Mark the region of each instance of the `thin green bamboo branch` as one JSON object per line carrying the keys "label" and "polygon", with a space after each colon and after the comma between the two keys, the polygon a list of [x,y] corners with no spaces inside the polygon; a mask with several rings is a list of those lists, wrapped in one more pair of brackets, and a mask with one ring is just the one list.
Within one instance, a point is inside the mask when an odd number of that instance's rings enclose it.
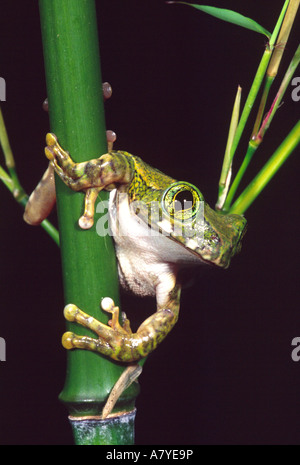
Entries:
{"label": "thin green bamboo branch", "polygon": [[278,37],[276,45],[266,72],[266,77],[265,86],[262,97],[256,120],[254,126],[251,139],[255,138],[259,130],[264,113],[265,108],[270,89],[277,75],[278,71],[287,42],[295,19],[299,6],[300,0],[290,0],[280,31]]}
{"label": "thin green bamboo branch", "polygon": [[289,156],[290,156],[300,143],[300,122],[299,120],[289,134],[254,179],[242,193],[237,200],[232,206],[229,211],[231,213],[240,214],[244,214],[249,207],[278,171]]}
{"label": "thin green bamboo branch", "polygon": [[[271,53],[263,74],[260,77],[259,88],[266,72],[266,77],[265,86],[254,126],[245,157],[229,191],[227,198],[224,204],[224,210],[228,211],[241,181],[248,166],[256,150],[255,144],[253,143],[260,125],[263,115],[268,95],[272,84],[275,78],[282,57],[283,51],[281,41],[287,40],[296,15],[299,4],[299,0],[292,0],[289,2],[285,2],[269,43],[269,49]],[[237,138],[237,144],[233,150],[232,157],[234,154],[245,126],[245,124],[242,124],[240,130],[240,134]],[[278,37],[277,48],[275,48],[275,52],[272,54],[277,37]],[[257,72],[254,82],[258,77],[259,72]],[[246,122],[249,116],[250,111],[245,121]],[[251,88],[248,99],[249,98],[252,90]],[[242,114],[240,123],[241,123],[243,116]],[[244,107],[246,108],[247,101]],[[252,105],[255,104],[253,100]],[[265,53],[269,50],[267,49]],[[238,127],[237,134],[239,129]]]}
{"label": "thin green bamboo branch", "polygon": [[273,49],[283,21],[289,2],[289,0],[286,0],[283,7],[269,42],[266,48],[260,63],[254,79],[246,101],[244,107],[239,123],[234,140],[232,146],[231,155],[231,159],[233,159],[235,153],[239,143],[245,127],[254,104],[259,90],[263,81],[266,71],[272,55]]}
{"label": "thin green bamboo branch", "polygon": [[[5,160],[6,165],[8,169],[9,175],[0,165],[0,179],[3,183],[8,189],[11,193],[17,202],[24,208],[26,205],[29,197],[24,190],[19,180],[16,169],[15,161],[11,147],[6,129],[4,120],[2,112],[0,107],[0,144],[2,148]],[[59,246],[59,234],[56,228],[52,225],[50,221],[44,220],[41,224],[41,226],[49,235],[54,241]]]}
{"label": "thin green bamboo branch", "polygon": [[262,96],[257,114],[256,120],[253,127],[252,134],[250,140],[254,139],[256,137],[257,133],[259,130],[264,114],[270,90],[275,78],[274,76],[269,76],[267,75],[266,77],[264,89],[262,95]]}
{"label": "thin green bamboo branch", "polygon": [[[9,174],[6,173],[5,179],[9,176],[11,183],[7,184],[7,186],[11,191],[13,195],[18,202],[24,202],[23,198],[26,198],[26,195],[21,185],[18,177],[16,171],[15,162],[7,132],[2,112],[0,107],[0,144],[4,155],[5,161],[6,166]],[[10,189],[10,185],[12,189]]]}
{"label": "thin green bamboo branch", "polygon": [[[209,14],[223,20],[252,30],[267,35],[269,40],[253,81],[240,118],[237,125],[237,119],[239,115],[239,104],[235,103],[219,184],[218,197],[216,205],[216,209],[226,212],[230,211],[230,207],[235,194],[242,178],[258,146],[261,142],[265,131],[269,125],[279,105],[279,95],[282,96],[287,85],[287,81],[285,81],[276,98],[273,107],[264,121],[261,130],[259,130],[264,113],[270,89],[277,73],[278,69],[300,2],[300,0],[286,0],[283,6],[272,34],[267,31],[260,25],[251,19],[233,11],[204,5],[192,4],[179,1],[167,1],[168,4],[184,4]],[[259,91],[264,80],[265,84],[256,119],[246,154],[238,172],[230,188],[231,170],[234,157]]]}
{"label": "thin green bamboo branch", "polygon": [[280,86],[279,90],[270,109],[265,118],[259,130],[257,135],[249,141],[247,150],[246,155],[241,166],[240,167],[232,185],[230,191],[226,200],[226,209],[230,211],[230,204],[231,200],[234,196],[247,169],[252,159],[258,148],[262,142],[266,132],[270,126],[275,114],[281,103],[284,95],[293,76],[300,62],[300,47],[299,45]]}
{"label": "thin green bamboo branch", "polygon": [[283,54],[285,50],[288,39],[300,4],[300,0],[290,0],[283,23],[280,31],[275,49],[267,71],[267,76],[275,78],[277,74],[279,66],[281,62]]}
{"label": "thin green bamboo branch", "polygon": [[281,84],[277,94],[271,107],[263,122],[255,140],[259,145],[263,139],[266,132],[269,128],[272,121],[282,101],[284,95],[300,62],[300,45],[299,45],[291,62]]}
{"label": "thin green bamboo branch", "polygon": [[0,165],[0,179],[12,194],[13,194],[14,190],[14,183],[10,176],[7,173]]}

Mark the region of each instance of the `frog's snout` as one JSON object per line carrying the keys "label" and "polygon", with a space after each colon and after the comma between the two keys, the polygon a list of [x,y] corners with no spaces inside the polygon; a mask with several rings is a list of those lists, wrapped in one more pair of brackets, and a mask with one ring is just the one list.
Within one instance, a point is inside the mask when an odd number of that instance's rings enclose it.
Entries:
{"label": "frog's snout", "polygon": [[241,249],[242,245],[242,240],[246,233],[247,229],[247,223],[246,219],[242,216],[240,216],[240,222],[239,220],[236,224],[237,231],[236,236],[236,244],[235,253],[239,253]]}

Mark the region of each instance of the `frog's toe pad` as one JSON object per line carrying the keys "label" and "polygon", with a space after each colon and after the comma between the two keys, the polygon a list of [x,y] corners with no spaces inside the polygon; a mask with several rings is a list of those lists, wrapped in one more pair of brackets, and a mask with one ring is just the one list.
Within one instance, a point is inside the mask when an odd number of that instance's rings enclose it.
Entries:
{"label": "frog's toe pad", "polygon": [[[67,332],[63,334],[62,339],[62,343],[63,347],[69,350],[74,349],[84,349],[93,351],[97,351],[98,349],[98,345],[99,345],[97,340],[87,336],[80,336],[71,332]],[[101,347],[99,351],[100,353],[101,351]]]}
{"label": "frog's toe pad", "polygon": [[89,216],[82,215],[78,221],[78,223],[81,229],[89,229],[93,226],[94,222],[94,219],[91,217],[87,217]]}
{"label": "frog's toe pad", "polygon": [[49,161],[53,161],[55,158],[55,157],[52,151],[49,147],[45,147],[45,154],[47,158]]}
{"label": "frog's toe pad", "polygon": [[74,348],[75,346],[73,342],[74,337],[75,337],[74,333],[70,332],[67,332],[63,334],[62,339],[62,344],[64,348],[69,350]]}
{"label": "frog's toe pad", "polygon": [[47,147],[48,146],[55,146],[57,144],[58,140],[55,134],[51,133],[47,133],[46,138]]}
{"label": "frog's toe pad", "polygon": [[61,149],[58,143],[58,140],[55,134],[51,133],[48,133],[46,136],[46,142],[47,146],[45,148],[45,154],[47,158],[51,161],[55,161],[56,157],[56,150],[57,152],[60,148]]}
{"label": "frog's toe pad", "polygon": [[64,317],[65,317],[67,321],[74,322],[76,319],[76,315],[78,314],[78,310],[79,310],[76,306],[72,304],[68,304],[64,309]]}
{"label": "frog's toe pad", "polygon": [[113,299],[112,299],[109,297],[104,297],[101,302],[101,306],[104,311],[112,313],[115,306]]}

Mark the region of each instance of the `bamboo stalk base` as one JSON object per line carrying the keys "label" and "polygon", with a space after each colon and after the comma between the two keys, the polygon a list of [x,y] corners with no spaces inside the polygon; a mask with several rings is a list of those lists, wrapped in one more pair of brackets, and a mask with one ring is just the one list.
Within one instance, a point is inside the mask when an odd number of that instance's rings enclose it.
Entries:
{"label": "bamboo stalk base", "polygon": [[71,424],[76,445],[134,445],[134,429],[136,409],[129,412],[124,412],[111,415],[105,419],[103,419],[99,416],[89,416],[79,417],[69,416],[69,420]]}

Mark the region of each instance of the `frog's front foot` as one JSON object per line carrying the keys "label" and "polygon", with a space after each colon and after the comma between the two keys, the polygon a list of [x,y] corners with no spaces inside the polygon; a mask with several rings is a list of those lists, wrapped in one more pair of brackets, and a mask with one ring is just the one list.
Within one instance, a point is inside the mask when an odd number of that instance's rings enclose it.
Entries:
{"label": "frog's front foot", "polygon": [[73,171],[76,164],[74,163],[69,154],[69,153],[62,149],[58,142],[56,135],[52,133],[48,133],[46,136],[46,141],[45,154],[48,159],[51,163],[56,172],[63,181],[70,187],[74,189],[74,175]]}
{"label": "frog's front foot", "polygon": [[104,298],[101,304],[103,310],[112,313],[112,317],[107,326],[85,313],[76,306],[72,304],[67,305],[64,310],[65,318],[69,321],[78,323],[90,329],[98,335],[98,339],[87,336],[80,336],[68,331],[63,335],[62,342],[63,346],[67,349],[85,349],[101,353],[115,360],[125,362],[130,362],[138,360],[146,356],[155,349],[157,345],[168,333],[176,322],[177,318],[176,312],[166,309],[161,309],[147,319],[140,327],[136,333],[132,333],[129,322],[126,318],[123,322],[123,327],[119,322],[119,308],[115,306],[113,300],[109,298]]}
{"label": "frog's front foot", "polygon": [[[93,184],[93,178],[90,173],[94,170],[97,178],[97,172],[99,171],[98,160],[92,160],[88,162],[76,163],[73,161],[68,152],[63,149],[58,142],[56,135],[52,133],[48,133],[46,136],[46,141],[45,154],[56,173],[64,183],[74,191],[85,191],[85,206],[83,215],[79,219],[79,226],[83,229],[88,229],[92,227],[94,222],[94,214],[95,204],[99,191],[103,189],[104,186],[97,186]],[[116,134],[112,131],[107,132],[108,144],[111,148],[113,143],[116,138]]]}

